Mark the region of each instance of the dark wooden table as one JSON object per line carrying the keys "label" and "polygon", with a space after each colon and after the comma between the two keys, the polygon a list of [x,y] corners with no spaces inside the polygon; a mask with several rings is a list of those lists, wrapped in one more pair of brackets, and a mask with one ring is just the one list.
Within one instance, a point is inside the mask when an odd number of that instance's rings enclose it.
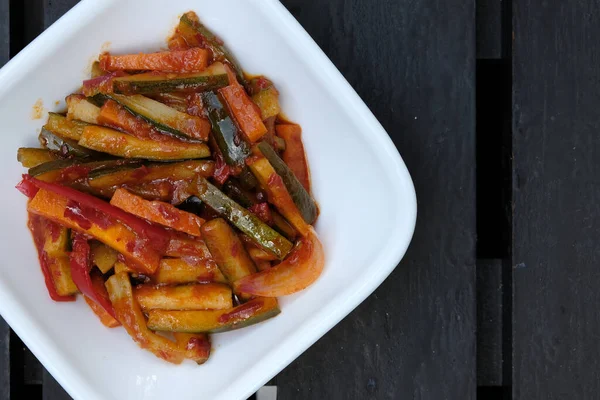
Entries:
{"label": "dark wooden table", "polygon": [[[600,42],[596,36],[600,6],[597,0],[328,0],[282,0],[286,6],[325,51],[386,128],[406,162],[415,183],[419,204],[417,228],[410,249],[401,264],[374,294],[270,383],[278,386],[278,399],[523,399],[597,399],[600,387],[600,348],[595,340],[600,333],[600,279],[598,233],[600,226],[600,153]],[[70,398],[0,319],[0,400],[41,398],[51,400]],[[78,0],[0,0],[0,65],[75,4]]]}

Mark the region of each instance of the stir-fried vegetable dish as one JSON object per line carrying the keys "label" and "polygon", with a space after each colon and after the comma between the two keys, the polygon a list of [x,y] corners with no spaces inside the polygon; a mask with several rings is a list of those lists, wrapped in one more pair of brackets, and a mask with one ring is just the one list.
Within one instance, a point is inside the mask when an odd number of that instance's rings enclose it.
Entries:
{"label": "stir-fried vegetable dish", "polygon": [[17,187],[28,198],[29,228],[32,234],[49,296],[55,301],[74,301],[79,293],[106,328],[122,326],[139,346],[167,361],[180,364],[186,358],[202,364],[211,353],[210,334],[247,327],[280,314],[277,298],[303,290],[317,280],[324,267],[324,251],[313,227],[318,216],[318,207],[311,194],[310,174],[302,140],[302,127],[283,118],[276,86],[264,76],[248,76],[221,40],[205,27],[193,11],[183,15],[167,48],[154,53],[119,54],[103,53],[93,66],[91,78],[84,81],[79,91],[66,97],[67,113],[50,113],[39,137],[41,148],[19,148],[17,158],[28,170]]}

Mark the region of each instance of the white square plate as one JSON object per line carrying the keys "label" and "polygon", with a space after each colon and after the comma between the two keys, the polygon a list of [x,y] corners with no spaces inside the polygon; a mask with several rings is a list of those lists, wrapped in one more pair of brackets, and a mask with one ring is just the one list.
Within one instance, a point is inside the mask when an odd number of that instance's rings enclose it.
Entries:
{"label": "white square plate", "polygon": [[[34,41],[0,71],[0,119],[3,128],[0,164],[2,197],[0,239],[0,313],[45,366],[74,398],[87,400],[134,399],[245,399],[292,361],[359,304],[388,276],[403,256],[412,236],[416,217],[416,199],[413,185],[406,167],[384,129],[320,49],[277,0],[127,0],[84,0]],[[281,299],[282,312],[278,317],[246,329],[213,336],[214,350],[209,361],[200,367],[190,362],[173,366],[138,348],[123,329],[105,329],[80,298],[76,303],[53,303],[47,295],[31,237],[26,227],[25,198],[13,188],[24,171],[16,161],[17,147],[37,145],[37,134],[45,119],[32,119],[32,107],[40,98],[47,111],[63,109],[63,97],[75,90],[88,75],[92,61],[106,45],[113,52],[153,51],[162,47],[178,21],[178,16],[189,10],[196,11],[204,23],[222,37],[249,73],[264,74],[273,80],[281,93],[282,106],[289,118],[301,124],[313,178],[314,192],[322,210],[317,229],[326,250],[326,268],[318,281],[304,292]]]}

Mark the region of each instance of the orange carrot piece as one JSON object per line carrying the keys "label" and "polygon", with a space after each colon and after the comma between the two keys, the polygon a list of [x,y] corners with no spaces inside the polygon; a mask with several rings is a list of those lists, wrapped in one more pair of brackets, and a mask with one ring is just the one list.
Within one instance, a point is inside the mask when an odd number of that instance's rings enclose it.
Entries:
{"label": "orange carrot piece", "polygon": [[110,202],[110,204],[132,214],[148,220],[194,236],[200,236],[200,227],[205,221],[201,218],[191,213],[180,210],[168,203],[157,201],[149,201],[128,192],[127,190],[121,188],[116,190]]}
{"label": "orange carrot piece", "polygon": [[262,120],[260,110],[247,94],[244,88],[236,81],[228,86],[218,90],[225,100],[229,109],[241,130],[250,142],[254,143],[267,133],[267,129]]}
{"label": "orange carrot piece", "polygon": [[100,112],[97,123],[126,132],[140,139],[150,139],[156,141],[169,143],[180,144],[181,140],[160,132],[156,129],[148,122],[130,113],[123,107],[113,100],[108,99],[100,109]]}
{"label": "orange carrot piece", "polygon": [[300,182],[309,193],[311,192],[310,173],[301,136],[301,128],[299,125],[291,124],[276,125],[276,132],[278,136],[285,140],[286,146],[283,152],[282,157],[283,160],[293,172]]}
{"label": "orange carrot piece", "polygon": [[99,123],[113,128],[125,131],[136,137],[143,139],[149,139],[154,130],[151,124],[133,115],[113,100],[108,99],[101,108],[98,120]]}
{"label": "orange carrot piece", "polygon": [[310,227],[304,220],[300,212],[287,189],[282,179],[276,172],[267,159],[261,156],[255,156],[247,158],[246,162],[248,166],[260,183],[262,188],[266,191],[269,202],[274,205],[277,209],[302,236],[306,236],[309,232]]}
{"label": "orange carrot piece", "polygon": [[199,48],[191,48],[186,50],[167,51],[154,53],[141,54],[134,54],[115,56],[105,53],[101,55],[99,60],[101,68],[106,71],[139,70],[146,70],[178,73],[199,72],[205,69],[208,63],[208,50]]}
{"label": "orange carrot piece", "polygon": [[102,323],[104,325],[109,328],[113,328],[122,325],[108,313],[105,309],[100,306],[94,301],[88,297],[84,295],[84,298],[86,302],[92,310],[98,317]]}
{"label": "orange carrot piece", "polygon": [[43,216],[69,228],[85,233],[113,248],[134,262],[141,272],[152,274],[159,266],[161,254],[153,249],[146,240],[140,238],[125,225],[107,216],[102,216],[99,212],[85,219],[78,214],[94,213],[94,210],[89,210],[85,207],[79,210],[80,205],[72,203],[67,197],[41,188],[36,195],[28,204],[28,211],[34,214]]}

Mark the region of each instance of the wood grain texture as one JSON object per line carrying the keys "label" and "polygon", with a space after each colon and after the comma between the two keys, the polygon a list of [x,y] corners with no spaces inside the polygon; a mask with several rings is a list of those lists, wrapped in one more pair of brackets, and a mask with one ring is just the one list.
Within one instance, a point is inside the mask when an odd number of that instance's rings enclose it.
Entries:
{"label": "wood grain texture", "polygon": [[476,0],[476,53],[478,59],[498,59],[502,57],[502,0]]}
{"label": "wood grain texture", "polygon": [[41,0],[43,7],[43,23],[46,28],[53,23],[68,11],[75,5],[80,1],[78,0]]}
{"label": "wood grain texture", "polygon": [[[7,323],[0,317],[0,400],[9,400],[10,392],[11,388],[10,383],[10,329]],[[0,0],[0,68],[8,61],[10,54],[9,29],[10,27],[9,0]]]}
{"label": "wood grain texture", "polygon": [[10,329],[7,323],[0,317],[0,400],[9,400],[11,387],[10,382]]}
{"label": "wood grain texture", "polygon": [[598,103],[600,99],[600,43],[597,38],[600,3],[596,1],[516,0],[513,5],[514,41],[513,45],[514,101],[513,128],[514,204],[513,231],[514,236],[513,273],[513,400],[546,399],[597,399],[600,391],[600,348],[598,344],[600,321],[600,279],[598,234],[600,227],[600,144]]}
{"label": "wood grain texture", "polygon": [[477,261],[477,297],[476,301],[477,307],[477,386],[502,386],[503,382],[502,368],[503,360],[502,352],[503,348],[503,320],[502,261],[498,259]]}
{"label": "wood grain texture", "polygon": [[9,0],[0,0],[0,66],[2,66],[9,60],[10,54],[10,13]]}
{"label": "wood grain texture", "polygon": [[385,0],[333,0],[326,2],[298,0],[284,0],[283,2],[338,67],[388,131],[407,164],[416,186],[419,213],[415,235],[404,261],[372,296],[277,377],[278,393],[282,399],[474,399],[476,394],[475,361],[475,145],[474,118],[475,8],[472,0],[421,0],[407,1]]}
{"label": "wood grain texture", "polygon": [[60,385],[52,376],[49,372],[45,371],[44,370],[43,379],[42,400],[73,400],[64,390]]}

